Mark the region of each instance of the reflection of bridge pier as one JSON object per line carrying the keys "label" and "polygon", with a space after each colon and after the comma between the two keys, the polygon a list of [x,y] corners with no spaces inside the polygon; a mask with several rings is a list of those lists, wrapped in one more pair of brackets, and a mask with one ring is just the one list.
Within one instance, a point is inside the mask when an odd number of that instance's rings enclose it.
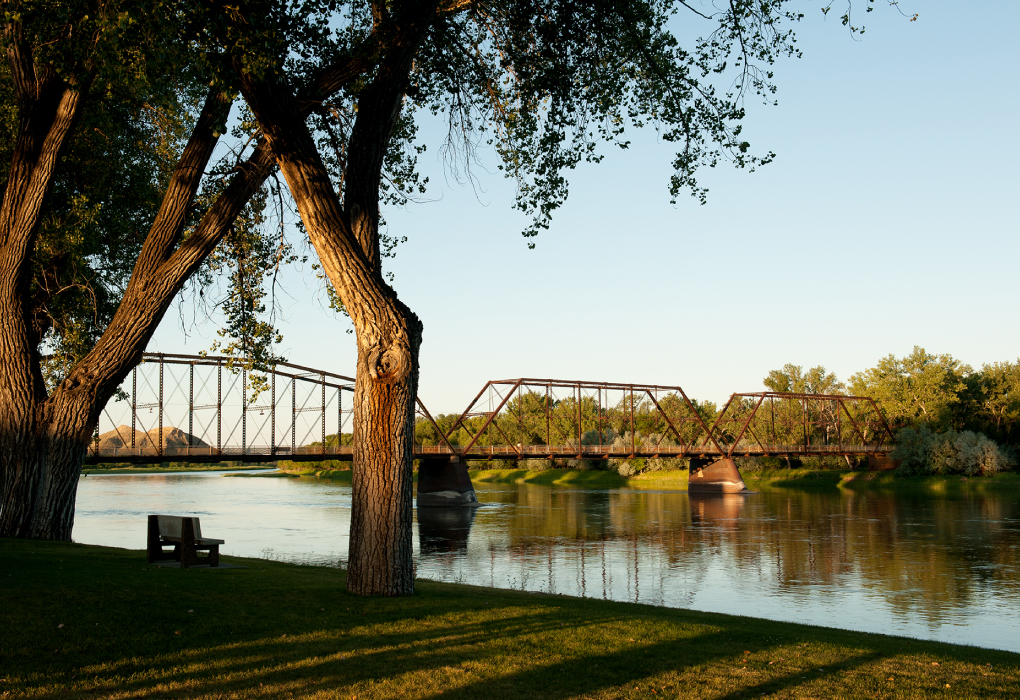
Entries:
{"label": "reflection of bridge pier", "polygon": [[688,488],[688,493],[719,494],[730,494],[747,492],[748,490],[733,459],[729,458],[720,459],[710,462],[709,458],[692,457],[690,460]]}
{"label": "reflection of bridge pier", "polygon": [[422,554],[466,552],[468,539],[476,512],[476,508],[466,507],[425,507],[418,510],[417,516],[420,550]]}
{"label": "reflection of bridge pier", "polygon": [[479,506],[465,463],[457,459],[448,457],[424,457],[419,459],[417,494],[417,504],[419,508],[439,506],[464,506],[473,508]]}
{"label": "reflection of bridge pier", "polygon": [[715,494],[689,492],[689,502],[692,525],[721,527],[727,529],[738,529],[741,513],[745,505],[745,499],[743,495],[735,493]]}

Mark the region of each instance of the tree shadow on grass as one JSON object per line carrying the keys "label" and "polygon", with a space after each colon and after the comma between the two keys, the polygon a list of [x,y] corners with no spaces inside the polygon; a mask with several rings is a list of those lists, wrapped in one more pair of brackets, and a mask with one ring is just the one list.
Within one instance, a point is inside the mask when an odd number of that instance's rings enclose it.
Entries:
{"label": "tree shadow on grass", "polygon": [[[241,641],[232,644],[184,649],[170,654],[122,658],[20,687],[38,698],[96,697],[107,693],[141,698],[175,696],[189,691],[215,696],[236,694],[312,696],[328,690],[393,697],[428,697],[454,700],[494,697],[566,698],[636,685],[671,674],[671,681],[701,667],[740,669],[745,651],[755,654],[792,640],[763,641],[733,628],[679,622],[658,630],[653,619],[642,621],[651,641],[619,636],[634,633],[634,618],[614,610],[597,615],[540,603],[538,610],[521,606],[498,606],[480,612],[485,619],[463,621],[462,614],[408,617]],[[771,693],[803,682],[791,675],[743,687],[733,698],[748,689]],[[875,654],[863,652],[843,665],[866,663]]]}
{"label": "tree shadow on grass", "polygon": [[[421,582],[419,596],[399,599],[359,599],[344,593],[341,571],[254,562],[252,569],[223,572],[152,571],[137,564],[138,552],[107,553],[97,568],[87,550],[53,546],[49,558],[17,559],[0,548],[0,563],[17,565],[20,578],[0,579],[0,596],[11,605],[1,610],[0,691],[49,699],[110,696],[147,698],[208,696],[295,697],[323,696],[466,698],[511,697],[565,698],[581,695],[627,695],[655,681],[665,693],[732,698],[796,689],[805,682],[803,665],[766,666],[766,657],[803,640],[827,649],[829,677],[867,665],[882,655],[894,656],[906,641],[766,621],[571,598]],[[1015,686],[1016,655],[917,642],[913,651],[933,651],[961,661],[1010,659]],[[57,619],[70,623],[57,630]]]}

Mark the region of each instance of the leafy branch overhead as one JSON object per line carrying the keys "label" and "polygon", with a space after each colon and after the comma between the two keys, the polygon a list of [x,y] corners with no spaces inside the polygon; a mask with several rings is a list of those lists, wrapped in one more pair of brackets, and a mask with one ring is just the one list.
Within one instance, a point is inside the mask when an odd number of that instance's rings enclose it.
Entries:
{"label": "leafy branch overhead", "polygon": [[[684,2],[465,2],[436,4],[425,37],[414,54],[403,90],[407,97],[389,139],[381,195],[384,202],[402,203],[424,192],[425,181],[416,175],[415,160],[424,147],[415,143],[417,114],[426,111],[444,119],[448,127],[443,153],[469,167],[480,146],[492,146],[500,160],[499,168],[517,183],[516,207],[532,219],[524,233],[529,239],[550,225],[552,214],[568,198],[567,172],[582,162],[598,162],[604,156],[600,143],[627,148],[630,129],[651,126],[675,149],[669,190],[673,201],[685,190],[704,202],[708,190],[698,184],[696,170],[726,161],[750,170],[773,159],[771,151],[757,156],[742,135],[743,101],[749,94],[772,100],[775,92],[772,67],[779,57],[798,55],[791,26],[802,15],[786,10],[786,0],[759,2],[738,0],[706,13]],[[365,71],[340,93],[314,107],[312,121],[321,155],[339,192],[347,185],[349,151],[360,100],[380,68],[377,57],[385,52],[399,17],[422,11],[423,3],[384,5],[317,3],[286,4],[255,2],[239,5],[227,12],[224,50],[237,58],[242,74],[278,76],[298,89],[325,66],[361,56],[369,63]],[[684,48],[677,35],[695,33],[704,37]]]}
{"label": "leafy branch overhead", "polygon": [[[92,95],[68,151],[71,167],[60,170],[36,244],[33,276],[36,336],[65,365],[83,357],[106,328],[122,296],[163,190],[185,145],[209,83],[236,91],[230,56],[242,56],[242,70],[257,74],[274,73],[306,97],[303,103],[323,161],[338,192],[343,196],[350,168],[350,147],[361,98],[375,77],[402,14],[430,10],[429,27],[412,60],[403,87],[405,97],[386,145],[378,193],[381,206],[403,206],[424,196],[428,182],[416,165],[425,148],[418,131],[424,112],[442,117],[449,128],[442,150],[456,174],[471,167],[481,147],[492,147],[501,171],[517,184],[516,207],[531,218],[524,232],[531,245],[569,195],[568,172],[582,162],[599,162],[605,144],[626,148],[631,130],[650,126],[674,149],[669,190],[673,202],[685,189],[704,203],[708,191],[697,182],[698,168],[728,162],[748,170],[772,160],[774,153],[755,154],[742,135],[743,103],[748,95],[774,100],[773,64],[782,56],[799,55],[791,27],[802,15],[788,10],[786,0],[737,0],[717,6],[664,0],[487,2],[401,3],[391,4],[316,2],[174,3],[122,2],[75,18],[51,2],[22,3],[21,24],[42,36],[94,32],[92,52],[59,50],[60,41],[42,41],[37,57],[70,74],[84,72],[106,92]],[[266,276],[253,275],[255,259],[267,264],[263,272],[277,274],[281,260],[249,256],[228,236],[204,270],[247,272],[226,275],[224,350],[261,355],[274,331],[262,303],[248,303],[242,314],[230,305],[250,293],[265,298]],[[219,191],[262,141],[250,113],[235,121],[228,152],[206,176],[204,191]],[[247,240],[260,249],[287,244],[278,233],[287,203],[268,211],[265,196],[248,206]],[[3,65],[3,145],[9,154],[17,124],[8,65]],[[339,66],[349,71],[339,90],[322,93],[314,84]],[[378,227],[380,257],[391,256],[403,237]],[[182,243],[215,199],[199,196]],[[128,48],[145,40],[155,48],[144,63]],[[344,307],[326,280],[327,303],[338,310]],[[856,33],[864,30],[851,22],[849,4],[841,20]],[[677,35],[701,35],[684,47]],[[66,15],[63,23],[52,21],[57,10]],[[175,42],[154,36],[162,28]]]}

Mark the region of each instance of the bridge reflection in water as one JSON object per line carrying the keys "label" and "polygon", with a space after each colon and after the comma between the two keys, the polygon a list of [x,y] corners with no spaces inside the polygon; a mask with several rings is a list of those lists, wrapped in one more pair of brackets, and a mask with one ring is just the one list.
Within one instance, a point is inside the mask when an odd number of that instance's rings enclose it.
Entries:
{"label": "bridge reflection in water", "polygon": [[[420,578],[741,614],[1020,650],[1020,501],[1017,490],[971,478],[967,483],[947,479],[945,492],[929,493],[760,489],[755,496],[693,496],[677,491],[627,489],[605,490],[474,481],[484,508],[417,508],[416,561]],[[89,476],[79,483],[73,538],[78,542],[136,549],[144,539],[146,515],[155,511],[200,514],[205,527],[228,542],[220,552],[227,556],[270,557],[295,562],[337,566],[347,559],[352,487],[328,480],[302,479],[224,478],[215,473]]]}
{"label": "bridge reflection in water", "polygon": [[[959,497],[842,492],[812,493],[767,489],[752,498],[736,495],[689,495],[677,492],[613,491],[520,484],[475,483],[481,499],[491,505],[473,511],[473,529],[465,547],[460,529],[444,544],[438,546],[431,529],[422,530],[419,575],[440,580],[731,613],[1020,650],[1020,530],[1010,525],[1020,521],[1020,503],[1015,498],[974,492]],[[419,508],[419,522],[426,511],[451,510]]]}

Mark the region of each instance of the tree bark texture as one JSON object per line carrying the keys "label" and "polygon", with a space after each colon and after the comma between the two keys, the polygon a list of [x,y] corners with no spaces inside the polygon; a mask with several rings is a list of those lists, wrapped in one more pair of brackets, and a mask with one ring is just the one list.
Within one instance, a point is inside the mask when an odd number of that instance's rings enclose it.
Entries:
{"label": "tree bark texture", "polygon": [[425,35],[434,6],[422,6],[417,14],[392,33],[374,79],[359,98],[358,116],[349,145],[350,156],[358,161],[355,168],[349,163],[345,173],[346,206],[342,205],[290,87],[273,77],[260,78],[238,70],[242,93],[251,108],[285,178],[322,265],[355,325],[358,349],[354,414],[353,498],[347,589],[354,594],[392,596],[413,594],[412,516],[413,427],[418,378],[418,354],[422,333],[421,323],[383,279],[380,263],[378,233],[378,195],[383,158],[402,103],[403,92],[414,53]]}
{"label": "tree bark texture", "polygon": [[[66,486],[59,483],[63,467],[77,459],[73,429],[60,438],[49,429],[53,423],[44,406],[45,393],[27,300],[30,286],[30,257],[43,205],[61,155],[67,144],[83,102],[80,91],[54,75],[48,67],[37,68],[28,47],[23,41],[17,23],[4,27],[9,43],[7,55],[18,106],[19,122],[6,186],[0,206],[0,489],[0,535],[30,536],[39,529],[34,521],[40,504],[50,508],[54,498],[67,501]],[[45,530],[61,532],[66,513],[57,513]],[[66,423],[74,424],[78,416],[72,410],[66,417]],[[73,492],[68,500],[73,518]]]}

